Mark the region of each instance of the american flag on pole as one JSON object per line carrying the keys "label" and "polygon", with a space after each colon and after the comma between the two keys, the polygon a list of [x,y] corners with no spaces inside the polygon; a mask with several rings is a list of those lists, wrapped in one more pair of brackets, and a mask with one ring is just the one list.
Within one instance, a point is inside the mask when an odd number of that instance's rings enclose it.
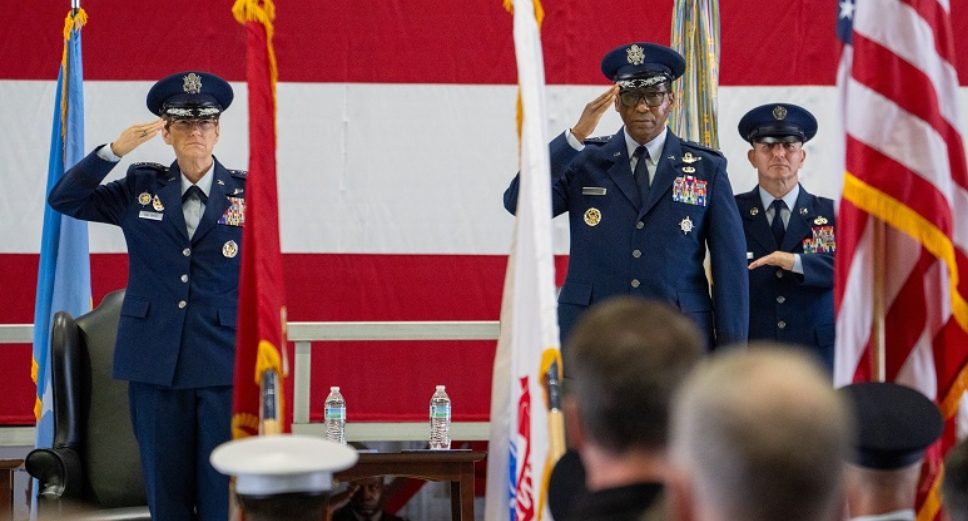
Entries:
{"label": "american flag on pole", "polygon": [[519,79],[520,185],[511,253],[508,260],[501,313],[501,330],[493,371],[490,431],[485,518],[489,521],[520,521],[539,520],[545,518],[547,482],[551,467],[563,450],[563,431],[560,414],[549,412],[547,404],[547,373],[561,370],[551,226],[550,160],[545,130],[545,87],[542,51],[539,29],[541,7],[537,0],[514,0],[513,5],[515,50]]}
{"label": "american flag on pole", "polygon": [[870,359],[877,351],[871,328],[881,318],[884,378],[916,388],[937,402],[947,422],[942,440],[929,452],[919,495],[919,521],[936,519],[939,509],[938,485],[940,457],[958,436],[957,422],[968,379],[968,255],[968,174],[962,130],[959,125],[954,47],[949,0],[840,0],[838,18],[842,23],[853,22],[846,52],[852,58],[843,78],[846,145],[843,195],[840,208],[835,300],[837,308],[837,351],[835,384],[875,379]]}

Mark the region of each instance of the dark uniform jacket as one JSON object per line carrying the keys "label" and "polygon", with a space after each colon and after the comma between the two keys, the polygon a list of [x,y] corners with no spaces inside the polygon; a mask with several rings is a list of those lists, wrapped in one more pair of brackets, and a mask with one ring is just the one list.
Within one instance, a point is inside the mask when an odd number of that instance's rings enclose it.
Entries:
{"label": "dark uniform jacket", "polygon": [[[580,153],[569,145],[563,133],[550,143],[553,215],[569,212],[571,245],[568,272],[558,300],[559,321],[563,341],[581,313],[592,304],[613,295],[635,295],[658,299],[672,304],[695,321],[715,345],[746,341],[748,324],[748,282],[741,226],[726,171],[726,160],[721,154],[697,144],[689,143],[668,132],[647,201],[641,199],[632,174],[624,134],[622,130],[610,138],[589,141]],[[517,205],[518,180],[516,176],[503,196],[506,209],[513,213]],[[712,300],[703,263],[708,243],[711,256],[713,285]]]}
{"label": "dark uniform jacket", "polygon": [[169,167],[152,163],[133,164],[123,179],[100,185],[103,179],[116,164],[98,157],[95,150],[69,170],[49,193],[49,203],[57,211],[79,219],[113,224],[121,227],[126,241],[129,260],[128,282],[121,313],[114,360],[114,378],[179,388],[232,385],[234,365],[234,346],[244,203],[245,173],[226,170],[216,159],[211,173],[214,177],[207,203],[193,238],[189,241],[182,209],[181,174],[176,161]]}
{"label": "dark uniform jacket", "polygon": [[663,518],[657,515],[663,512],[661,503],[663,486],[658,483],[638,483],[630,485],[591,492],[576,498],[574,506],[566,521],[639,521],[643,519]]}
{"label": "dark uniform jacket", "polygon": [[750,288],[750,339],[772,340],[798,344],[812,348],[831,372],[833,367],[835,333],[833,299],[835,235],[835,220],[833,200],[810,194],[801,187],[781,244],[777,245],[773,235],[757,188],[736,196],[737,205],[742,216],[748,251],[752,253],[752,259],[757,259],[777,250],[800,254],[803,271],[802,275],[773,266],[764,266],[749,272]]}
{"label": "dark uniform jacket", "polygon": [[[359,521],[360,518],[355,515],[350,504],[342,508],[335,511],[332,517],[332,521]],[[380,521],[407,521],[407,519],[389,513],[385,511],[381,512]]]}

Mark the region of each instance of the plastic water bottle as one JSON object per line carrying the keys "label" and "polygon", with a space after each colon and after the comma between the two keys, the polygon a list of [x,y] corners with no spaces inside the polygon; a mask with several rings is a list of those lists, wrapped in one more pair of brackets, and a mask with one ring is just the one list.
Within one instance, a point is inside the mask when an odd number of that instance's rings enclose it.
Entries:
{"label": "plastic water bottle", "polygon": [[325,430],[325,439],[343,444],[346,444],[345,432],[346,414],[346,402],[341,394],[338,386],[330,387],[330,392],[326,399],[324,412]]}
{"label": "plastic water bottle", "polygon": [[444,385],[437,385],[436,390],[430,401],[430,438],[429,443],[430,449],[437,450],[446,450],[450,448],[451,444],[450,430],[451,418],[451,401],[446,393]]}

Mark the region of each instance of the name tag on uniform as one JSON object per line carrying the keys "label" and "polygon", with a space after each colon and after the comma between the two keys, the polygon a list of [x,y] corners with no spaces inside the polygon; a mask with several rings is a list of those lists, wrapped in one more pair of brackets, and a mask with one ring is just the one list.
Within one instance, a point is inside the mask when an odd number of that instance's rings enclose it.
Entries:
{"label": "name tag on uniform", "polygon": [[606,187],[582,187],[582,195],[602,196],[606,195],[607,191]]}
{"label": "name tag on uniform", "polygon": [[139,211],[139,218],[151,220],[160,221],[163,219],[163,213],[158,212],[146,211]]}

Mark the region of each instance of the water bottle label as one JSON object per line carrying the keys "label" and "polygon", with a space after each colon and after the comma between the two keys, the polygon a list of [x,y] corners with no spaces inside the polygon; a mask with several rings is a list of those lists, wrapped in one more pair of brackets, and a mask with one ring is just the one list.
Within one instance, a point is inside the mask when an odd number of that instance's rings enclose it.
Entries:
{"label": "water bottle label", "polygon": [[346,414],[346,409],[341,407],[325,407],[325,420],[345,420]]}
{"label": "water bottle label", "polygon": [[430,414],[432,418],[449,418],[451,414],[451,406],[448,404],[444,405],[432,405],[431,407]]}

